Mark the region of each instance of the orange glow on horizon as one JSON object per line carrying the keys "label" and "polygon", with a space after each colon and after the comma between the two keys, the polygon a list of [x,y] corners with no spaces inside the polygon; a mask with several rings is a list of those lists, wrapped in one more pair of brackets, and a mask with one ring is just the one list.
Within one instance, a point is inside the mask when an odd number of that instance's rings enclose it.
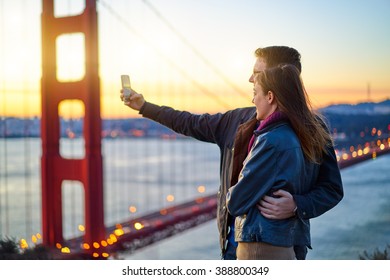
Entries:
{"label": "orange glow on horizon", "polygon": [[[160,94],[142,91],[142,87],[136,88],[143,94],[146,100],[159,105],[166,105],[181,110],[186,110],[195,113],[214,113],[221,112],[240,107],[253,106],[250,99],[250,93],[245,101],[243,97],[235,98],[233,93],[222,100],[231,107],[227,108],[205,96],[200,93],[193,95],[189,93],[183,96],[175,95],[171,97],[167,94]],[[0,90],[0,116],[13,117],[41,117],[40,89],[22,90]],[[353,94],[353,90],[322,89],[308,90],[314,109],[336,104],[356,104],[360,102],[367,102],[363,92]],[[129,108],[122,103],[119,97],[119,86],[115,85],[113,92],[108,92],[108,86],[101,93],[101,118],[126,118],[141,117],[138,112]],[[84,104],[80,101],[67,101],[67,105],[60,109],[60,115],[66,118],[80,118],[84,116]],[[385,89],[371,95],[371,102],[379,102],[390,99],[390,88],[387,92]]]}

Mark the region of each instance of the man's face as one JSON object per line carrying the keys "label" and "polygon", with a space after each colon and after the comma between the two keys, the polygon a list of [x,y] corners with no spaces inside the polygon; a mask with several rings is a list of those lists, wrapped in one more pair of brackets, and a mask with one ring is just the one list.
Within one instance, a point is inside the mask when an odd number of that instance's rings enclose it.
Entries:
{"label": "man's face", "polygon": [[257,58],[253,68],[253,72],[250,77],[249,80],[250,83],[254,83],[254,76],[259,73],[265,70],[266,68],[266,64],[265,60],[261,57],[258,57],[260,58]]}

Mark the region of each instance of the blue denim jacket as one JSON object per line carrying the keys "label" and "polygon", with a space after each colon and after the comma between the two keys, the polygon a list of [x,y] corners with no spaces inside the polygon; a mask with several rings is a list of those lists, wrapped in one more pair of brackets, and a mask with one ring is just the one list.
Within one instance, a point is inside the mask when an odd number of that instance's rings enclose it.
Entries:
{"label": "blue denim jacket", "polygon": [[227,207],[230,214],[235,217],[235,240],[246,242],[266,242],[278,246],[290,247],[296,245],[302,245],[311,246],[310,237],[310,224],[308,219],[302,219],[297,216],[282,220],[271,220],[262,216],[256,206],[264,195],[270,195],[278,189],[284,189],[294,195],[308,193],[311,187],[315,183],[319,173],[319,164],[311,163],[305,159],[299,140],[287,121],[278,121],[257,132],[257,137],[253,146],[245,161],[237,183],[228,190],[227,197]]}

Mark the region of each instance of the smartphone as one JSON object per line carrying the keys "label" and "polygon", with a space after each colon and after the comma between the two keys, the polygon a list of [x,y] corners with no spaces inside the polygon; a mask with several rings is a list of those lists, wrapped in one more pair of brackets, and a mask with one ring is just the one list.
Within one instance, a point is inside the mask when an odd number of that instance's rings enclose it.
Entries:
{"label": "smartphone", "polygon": [[121,75],[121,80],[123,92],[124,98],[124,102],[128,101],[131,93],[131,86],[130,79],[129,75]]}

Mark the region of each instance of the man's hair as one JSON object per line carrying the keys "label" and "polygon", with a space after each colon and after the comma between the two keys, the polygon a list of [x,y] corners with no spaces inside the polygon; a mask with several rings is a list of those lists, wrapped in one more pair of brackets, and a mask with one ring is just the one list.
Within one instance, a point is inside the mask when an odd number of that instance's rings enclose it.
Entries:
{"label": "man's hair", "polygon": [[300,72],[302,71],[301,60],[301,56],[299,52],[295,49],[290,47],[284,46],[268,46],[270,47],[260,48],[256,49],[255,53],[256,57],[264,58],[268,68],[274,67],[280,64],[291,64],[295,66]]}

